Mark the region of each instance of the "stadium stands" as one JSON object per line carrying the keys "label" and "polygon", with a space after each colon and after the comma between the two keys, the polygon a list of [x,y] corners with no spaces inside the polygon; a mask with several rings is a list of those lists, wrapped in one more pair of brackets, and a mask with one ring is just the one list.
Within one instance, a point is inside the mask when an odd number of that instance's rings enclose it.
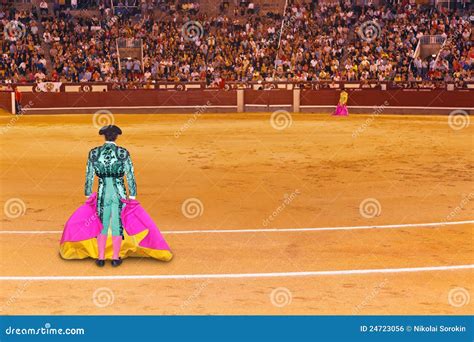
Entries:
{"label": "stadium stands", "polygon": [[[0,12],[3,34],[1,42],[0,76],[3,82],[30,82],[47,80],[66,82],[104,82],[144,84],[157,81],[179,82],[200,81],[210,86],[223,86],[226,82],[273,81],[389,81],[416,84],[447,80],[455,82],[460,86],[473,80],[474,54],[472,24],[474,17],[469,8],[450,10],[393,1],[381,6],[359,6],[350,1],[289,1],[284,12],[284,1],[248,1],[244,0],[220,1],[218,7],[209,1],[136,0],[92,1],[80,1],[67,6],[50,4],[47,13],[37,5],[21,10],[5,5]],[[421,37],[435,36],[441,38],[436,53],[426,56],[420,55]],[[119,41],[129,48],[128,52],[119,47]]]}

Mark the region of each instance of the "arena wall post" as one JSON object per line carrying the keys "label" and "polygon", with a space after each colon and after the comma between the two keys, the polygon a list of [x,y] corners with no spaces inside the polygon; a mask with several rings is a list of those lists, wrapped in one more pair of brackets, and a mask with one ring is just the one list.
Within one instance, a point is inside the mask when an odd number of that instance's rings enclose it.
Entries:
{"label": "arena wall post", "polygon": [[293,91],[293,112],[295,113],[299,113],[300,111],[300,94],[301,92],[299,88],[294,88]]}
{"label": "arena wall post", "polygon": [[10,94],[11,100],[11,110],[12,114],[16,114],[16,104],[15,93],[13,90]]}
{"label": "arena wall post", "polygon": [[242,89],[238,89],[237,92],[237,112],[240,113],[241,113],[245,111],[244,94],[244,90]]}

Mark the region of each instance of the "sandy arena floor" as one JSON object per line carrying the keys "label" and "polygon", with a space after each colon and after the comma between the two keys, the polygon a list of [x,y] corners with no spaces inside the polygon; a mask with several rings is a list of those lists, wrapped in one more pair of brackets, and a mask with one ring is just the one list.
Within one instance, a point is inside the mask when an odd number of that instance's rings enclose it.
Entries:
{"label": "sandy arena floor", "polygon": [[[457,130],[449,126],[447,117],[357,115],[346,118],[333,118],[323,115],[292,115],[282,128],[266,114],[142,115],[115,115],[114,120],[125,132],[118,142],[131,152],[138,184],[138,199],[160,226],[175,255],[169,264],[146,259],[126,259],[122,267],[98,269],[91,260],[65,261],[58,256],[59,232],[72,211],[84,201],[83,190],[87,152],[102,142],[97,127],[112,117],[105,115],[0,116],[0,201],[2,205],[0,244],[0,311],[4,314],[474,314],[473,269],[450,269],[451,265],[474,265],[473,236],[474,200],[473,177],[473,125]],[[180,279],[138,279],[143,275],[193,275],[220,274],[219,278]],[[332,230],[244,232],[240,230],[278,228],[315,228],[336,227]],[[133,275],[132,279],[58,279],[54,276],[107,276]],[[390,272],[369,274],[337,272],[369,269],[394,269]],[[298,276],[293,272],[312,272],[335,271],[329,274]],[[439,266],[449,269],[421,271],[415,268]],[[183,210],[183,203],[195,203],[196,217],[192,207]],[[289,274],[271,278],[265,275],[283,272]],[[433,223],[437,225],[406,226],[413,223]],[[44,281],[31,278],[36,276],[52,276]],[[239,230],[214,233],[201,230]],[[378,227],[371,229],[355,229],[366,225]],[[175,234],[176,230],[186,230],[188,234]],[[22,280],[7,277],[24,276]]]}

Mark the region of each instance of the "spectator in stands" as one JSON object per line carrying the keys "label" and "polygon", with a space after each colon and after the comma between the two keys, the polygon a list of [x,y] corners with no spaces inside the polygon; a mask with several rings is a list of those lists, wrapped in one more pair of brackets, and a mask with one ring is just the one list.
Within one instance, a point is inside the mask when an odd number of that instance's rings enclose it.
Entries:
{"label": "spectator in stands", "polygon": [[15,104],[15,111],[16,115],[21,115],[22,113],[22,94],[18,88],[17,86],[14,86]]}
{"label": "spectator in stands", "polygon": [[255,3],[253,2],[249,2],[248,7],[248,14],[252,15],[253,14],[255,13]]}
{"label": "spectator in stands", "polygon": [[40,9],[40,13],[43,15],[47,15],[48,13],[48,4],[45,0],[41,0],[39,5]]}

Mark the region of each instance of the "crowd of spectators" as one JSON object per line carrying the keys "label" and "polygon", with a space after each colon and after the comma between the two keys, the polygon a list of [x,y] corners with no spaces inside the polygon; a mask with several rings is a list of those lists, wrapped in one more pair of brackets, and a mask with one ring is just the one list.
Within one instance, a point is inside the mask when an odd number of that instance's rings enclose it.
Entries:
{"label": "crowd of spectators", "polygon": [[302,81],[325,80],[333,80],[337,81],[342,79],[340,72],[340,62],[344,56],[344,47],[348,45],[350,29],[356,19],[350,3],[344,2],[340,4],[323,4],[316,6],[310,4],[291,4],[287,9],[282,29],[281,42],[275,64],[277,69],[275,80],[295,80]]}
{"label": "crowd of spectators", "polygon": [[46,79],[48,61],[42,48],[41,39],[39,32],[39,24],[37,12],[27,11],[17,11],[13,7],[3,6],[0,10],[0,28],[3,35],[0,41],[1,54],[0,63],[0,79],[5,80],[11,80],[25,82],[29,82],[40,81]]}
{"label": "crowd of spectators", "polygon": [[[374,10],[369,10],[359,18],[356,30],[360,32],[364,30],[363,23],[374,23],[376,32],[372,40],[362,35],[362,39],[358,39],[349,47],[349,57],[346,61],[345,69],[352,70],[356,79],[373,79],[403,81],[444,80],[453,79],[470,79],[474,61],[468,57],[469,51],[474,52],[471,37],[471,23],[469,19],[454,15],[449,15],[432,7],[423,7],[408,5],[397,5]],[[416,52],[419,39],[427,35],[438,35],[443,38],[446,48],[455,47],[450,63],[444,64],[437,55],[422,59]],[[463,63],[463,71],[459,70],[452,64],[456,61]]]}
{"label": "crowd of spectators", "polygon": [[58,16],[44,18],[42,24],[44,28],[43,39],[49,49],[50,60],[51,64],[51,78],[53,81],[74,82],[113,81],[109,76],[117,73],[117,55],[115,47],[115,41],[113,33],[117,30],[117,26],[112,23],[108,23],[103,19],[101,20],[96,17],[83,17],[73,18],[70,13],[61,12]]}
{"label": "crowd of spectators", "polygon": [[[315,1],[289,0],[285,13],[263,13],[257,5],[248,0],[224,1],[215,14],[203,13],[198,1],[162,0],[113,0],[114,12],[110,0],[86,1],[70,1],[61,7],[56,3],[53,8],[38,7],[30,11],[20,11],[10,8],[0,9],[0,18],[4,35],[1,46],[0,77],[16,82],[49,80],[67,82],[84,82],[145,83],[155,81],[201,81],[218,86],[230,81],[364,81],[371,80],[405,82],[447,80],[456,82],[473,81],[474,57],[472,25],[474,15],[440,10],[433,7],[394,1],[380,7],[357,7],[349,0],[336,1],[330,4]],[[424,35],[441,35],[444,44],[440,54],[421,59],[416,50],[419,39]],[[119,60],[117,39],[139,41],[140,55]],[[75,8],[99,9],[92,15],[77,14]]]}
{"label": "crowd of spectators", "polygon": [[[282,47],[277,61],[282,64],[281,70],[286,71],[292,80],[326,80],[339,81],[344,80],[365,82],[369,80],[407,82],[449,80],[453,81],[472,80],[472,71],[474,67],[472,36],[472,27],[473,17],[463,16],[439,10],[434,7],[421,6],[404,2],[394,2],[377,8],[369,6],[364,8],[353,6],[350,1],[342,1],[331,6],[323,4],[317,7],[312,4],[292,4],[288,9],[286,15],[287,29],[283,31]],[[439,35],[446,42],[440,54],[422,59],[417,49],[418,41],[424,35]]]}

